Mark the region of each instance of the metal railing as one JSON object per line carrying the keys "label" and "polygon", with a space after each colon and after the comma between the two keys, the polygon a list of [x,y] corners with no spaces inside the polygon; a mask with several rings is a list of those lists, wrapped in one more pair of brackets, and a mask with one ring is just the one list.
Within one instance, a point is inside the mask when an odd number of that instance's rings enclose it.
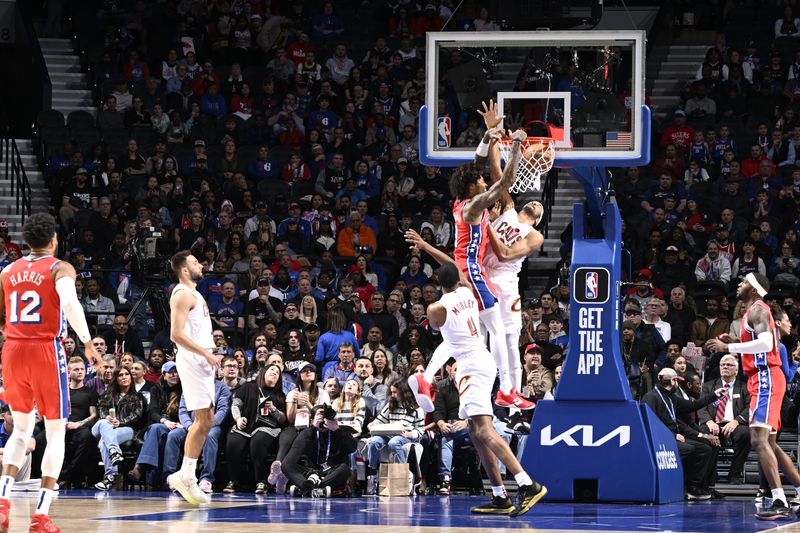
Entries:
{"label": "metal railing", "polygon": [[3,169],[3,179],[10,184],[10,195],[15,197],[15,213],[21,216],[22,224],[31,213],[31,188],[16,141],[11,135],[9,126],[2,126],[0,130],[0,163]]}
{"label": "metal railing", "polygon": [[559,176],[560,168],[553,168],[545,175],[545,182],[543,187],[540,201],[544,207],[545,211],[545,215],[541,223],[540,231],[545,238],[548,238],[549,228],[553,213],[552,206],[554,205],[556,192],[558,188]]}

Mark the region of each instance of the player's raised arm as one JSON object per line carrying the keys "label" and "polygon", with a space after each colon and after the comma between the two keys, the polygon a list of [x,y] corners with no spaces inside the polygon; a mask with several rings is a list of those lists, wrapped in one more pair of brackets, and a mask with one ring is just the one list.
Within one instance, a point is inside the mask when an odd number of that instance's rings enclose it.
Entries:
{"label": "player's raised arm", "polygon": [[59,296],[60,306],[70,326],[75,332],[80,340],[84,344],[85,354],[89,363],[95,370],[99,369],[101,358],[91,341],[91,336],[82,306],[78,298],[75,285],[77,275],[73,266],[65,261],[59,261],[53,269],[53,277],[56,291]]}
{"label": "player's raised arm", "polygon": [[[475,164],[482,167],[485,163],[488,156],[492,164],[490,153],[490,146],[492,143],[492,138],[497,136],[492,134],[503,122],[504,116],[498,115],[496,104],[491,98],[487,107],[486,102],[481,102],[482,108],[476,110],[478,114],[482,116],[486,129],[481,141],[476,149],[475,160]],[[499,171],[499,158],[497,163]]]}
{"label": "player's raised arm", "polygon": [[[405,234],[405,239],[407,243],[411,244],[410,248],[416,248],[429,254],[441,265],[448,263],[455,264],[454,258],[425,241],[414,229],[408,229]],[[468,281],[459,268],[460,278],[460,282],[465,285],[469,285]]]}
{"label": "player's raised arm", "polygon": [[207,349],[199,345],[188,335],[184,331],[185,324],[189,313],[196,301],[193,295],[185,290],[178,290],[172,296],[170,300],[171,313],[170,314],[170,338],[177,346],[195,354],[203,356],[213,367],[217,357]]}
{"label": "player's raised arm", "polygon": [[521,154],[521,142],[527,138],[527,134],[522,130],[518,130],[511,134],[512,140],[512,144],[511,155],[503,172],[502,178],[491,185],[488,190],[477,195],[468,201],[464,208],[464,214],[467,219],[472,220],[480,218],[484,210],[488,208],[496,202],[502,199],[502,191],[506,191],[513,185],[516,174],[516,170]]}

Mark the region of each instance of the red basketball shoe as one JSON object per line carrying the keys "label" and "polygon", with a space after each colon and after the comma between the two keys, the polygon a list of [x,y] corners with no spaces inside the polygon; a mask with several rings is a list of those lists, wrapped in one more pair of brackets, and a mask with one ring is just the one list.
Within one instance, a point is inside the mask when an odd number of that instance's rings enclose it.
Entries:
{"label": "red basketball shoe", "polygon": [[52,521],[48,515],[40,514],[33,514],[29,530],[29,533],[61,533],[61,531]]}
{"label": "red basketball shoe", "polygon": [[504,407],[515,407],[521,410],[529,410],[535,407],[534,403],[522,397],[516,389],[513,387],[509,393],[505,393],[501,390],[498,391],[494,402],[497,406]]}
{"label": "red basketball shoe", "polygon": [[6,533],[9,528],[10,505],[10,501],[6,499],[0,499],[0,533]]}
{"label": "red basketball shoe", "polygon": [[434,409],[433,397],[431,393],[432,387],[431,383],[426,381],[422,373],[409,376],[408,383],[417,401],[418,405],[422,408],[425,413],[431,413]]}

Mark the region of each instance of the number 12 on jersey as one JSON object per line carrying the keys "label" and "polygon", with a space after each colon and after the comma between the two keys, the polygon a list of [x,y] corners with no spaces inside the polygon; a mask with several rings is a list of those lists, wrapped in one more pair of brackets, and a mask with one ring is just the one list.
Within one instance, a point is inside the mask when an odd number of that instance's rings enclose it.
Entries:
{"label": "number 12 on jersey", "polygon": [[41,314],[38,312],[41,307],[41,298],[38,292],[29,289],[20,295],[17,291],[13,291],[9,296],[10,306],[8,317],[8,323],[13,324],[36,324],[41,323]]}

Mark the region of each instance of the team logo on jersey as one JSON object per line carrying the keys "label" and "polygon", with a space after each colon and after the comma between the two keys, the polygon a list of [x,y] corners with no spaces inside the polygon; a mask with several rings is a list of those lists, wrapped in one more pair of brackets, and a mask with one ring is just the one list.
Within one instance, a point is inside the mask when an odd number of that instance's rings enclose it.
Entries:
{"label": "team logo on jersey", "polygon": [[604,303],[609,299],[610,291],[610,274],[607,269],[598,267],[583,267],[575,269],[573,276],[574,297],[577,302],[589,304],[600,304]]}

